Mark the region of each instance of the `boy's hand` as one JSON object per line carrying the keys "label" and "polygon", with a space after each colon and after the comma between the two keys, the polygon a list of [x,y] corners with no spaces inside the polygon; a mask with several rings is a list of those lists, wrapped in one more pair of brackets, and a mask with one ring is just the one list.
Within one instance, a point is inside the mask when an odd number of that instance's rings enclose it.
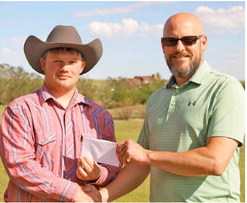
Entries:
{"label": "boy's hand", "polygon": [[78,178],[85,181],[95,181],[100,177],[100,173],[101,173],[99,165],[97,163],[86,157],[80,157],[78,161],[78,165],[76,173]]}

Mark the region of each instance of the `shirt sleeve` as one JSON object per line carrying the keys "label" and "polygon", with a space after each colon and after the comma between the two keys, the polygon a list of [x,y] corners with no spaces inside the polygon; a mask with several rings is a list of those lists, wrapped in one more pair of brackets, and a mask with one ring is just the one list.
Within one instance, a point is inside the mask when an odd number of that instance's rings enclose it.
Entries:
{"label": "shirt sleeve", "polygon": [[[142,128],[138,138],[137,143],[141,145],[142,147],[146,149],[150,149],[149,139],[150,137],[150,132],[148,126],[148,120],[147,118],[148,114],[146,114]],[[148,104],[147,102],[147,107],[145,108],[148,108]],[[148,112],[147,109],[146,112]]]}
{"label": "shirt sleeve", "polygon": [[[97,181],[92,184],[94,184],[100,186],[104,186],[108,184],[116,177],[119,172],[121,168],[120,166],[118,167],[105,164],[100,164],[101,172],[101,174]],[[116,139],[114,129],[114,123],[112,117],[110,113],[104,110],[103,123],[101,131],[102,132],[101,134],[103,139],[106,140],[113,142],[116,142]]]}
{"label": "shirt sleeve", "polygon": [[62,201],[72,201],[76,193],[80,188],[78,184],[62,178],[54,174],[47,169],[42,167],[39,162],[35,161],[35,137],[33,133],[31,125],[32,125],[31,113],[23,106],[15,104],[7,107],[3,114],[2,118],[0,142],[1,144],[1,156],[3,163],[10,178],[10,180],[21,188],[27,191],[41,199],[52,199]]}
{"label": "shirt sleeve", "polygon": [[219,136],[228,137],[234,139],[238,141],[240,146],[242,145],[244,137],[244,92],[243,88],[240,83],[236,80],[232,80],[222,86],[224,87],[219,92],[216,100],[215,98],[214,103],[212,106],[212,114],[209,126],[208,137],[214,137]]}

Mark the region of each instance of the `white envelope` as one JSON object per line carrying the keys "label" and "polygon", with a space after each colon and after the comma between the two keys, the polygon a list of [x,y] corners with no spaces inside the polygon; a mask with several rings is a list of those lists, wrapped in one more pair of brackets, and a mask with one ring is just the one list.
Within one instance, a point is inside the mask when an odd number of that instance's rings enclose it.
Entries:
{"label": "white envelope", "polygon": [[116,152],[116,145],[118,145],[114,142],[103,140],[91,138],[83,137],[82,150],[82,156],[87,157],[97,162],[111,165],[116,166],[118,167],[120,164]]}

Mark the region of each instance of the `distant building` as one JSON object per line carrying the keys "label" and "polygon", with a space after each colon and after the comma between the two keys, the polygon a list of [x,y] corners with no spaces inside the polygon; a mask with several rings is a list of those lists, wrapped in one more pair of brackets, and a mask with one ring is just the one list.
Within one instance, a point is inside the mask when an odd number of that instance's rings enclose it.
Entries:
{"label": "distant building", "polygon": [[135,85],[148,84],[155,80],[161,80],[159,75],[158,74],[154,74],[150,76],[136,76],[133,78],[125,78],[123,79]]}

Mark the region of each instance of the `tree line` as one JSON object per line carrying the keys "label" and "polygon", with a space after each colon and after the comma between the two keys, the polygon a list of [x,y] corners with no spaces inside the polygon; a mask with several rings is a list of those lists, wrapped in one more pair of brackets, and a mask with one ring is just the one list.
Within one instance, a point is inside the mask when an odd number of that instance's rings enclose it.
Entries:
{"label": "tree line", "polygon": [[[81,78],[79,80],[77,86],[78,91],[85,96],[97,103],[107,108],[115,108],[125,106],[129,106],[139,104],[145,104],[149,96],[156,90],[164,85],[166,81],[161,79],[159,80],[153,79],[147,84],[141,84],[137,85],[132,83],[128,81],[123,78],[119,78],[115,79],[110,77],[105,80],[96,80]],[[15,67],[8,64],[0,64],[0,105],[6,105],[14,99],[20,96],[25,95],[34,91],[38,89],[42,86],[44,79],[40,74],[26,72],[22,67]]]}
{"label": "tree line", "polygon": [[[77,86],[78,91],[85,96],[108,109],[134,105],[141,104],[145,104],[147,101],[149,96],[159,88],[163,86],[166,82],[166,80],[160,79],[154,79],[150,80],[148,84],[135,84],[123,78],[119,78],[115,79],[110,77],[105,80],[96,80],[81,78],[79,80]],[[32,92],[38,89],[42,86],[44,78],[39,74],[26,72],[22,67],[17,67],[11,66],[7,64],[0,64],[0,104],[5,105],[12,101],[14,99],[18,97]],[[245,86],[245,81],[240,81],[244,88]]]}

